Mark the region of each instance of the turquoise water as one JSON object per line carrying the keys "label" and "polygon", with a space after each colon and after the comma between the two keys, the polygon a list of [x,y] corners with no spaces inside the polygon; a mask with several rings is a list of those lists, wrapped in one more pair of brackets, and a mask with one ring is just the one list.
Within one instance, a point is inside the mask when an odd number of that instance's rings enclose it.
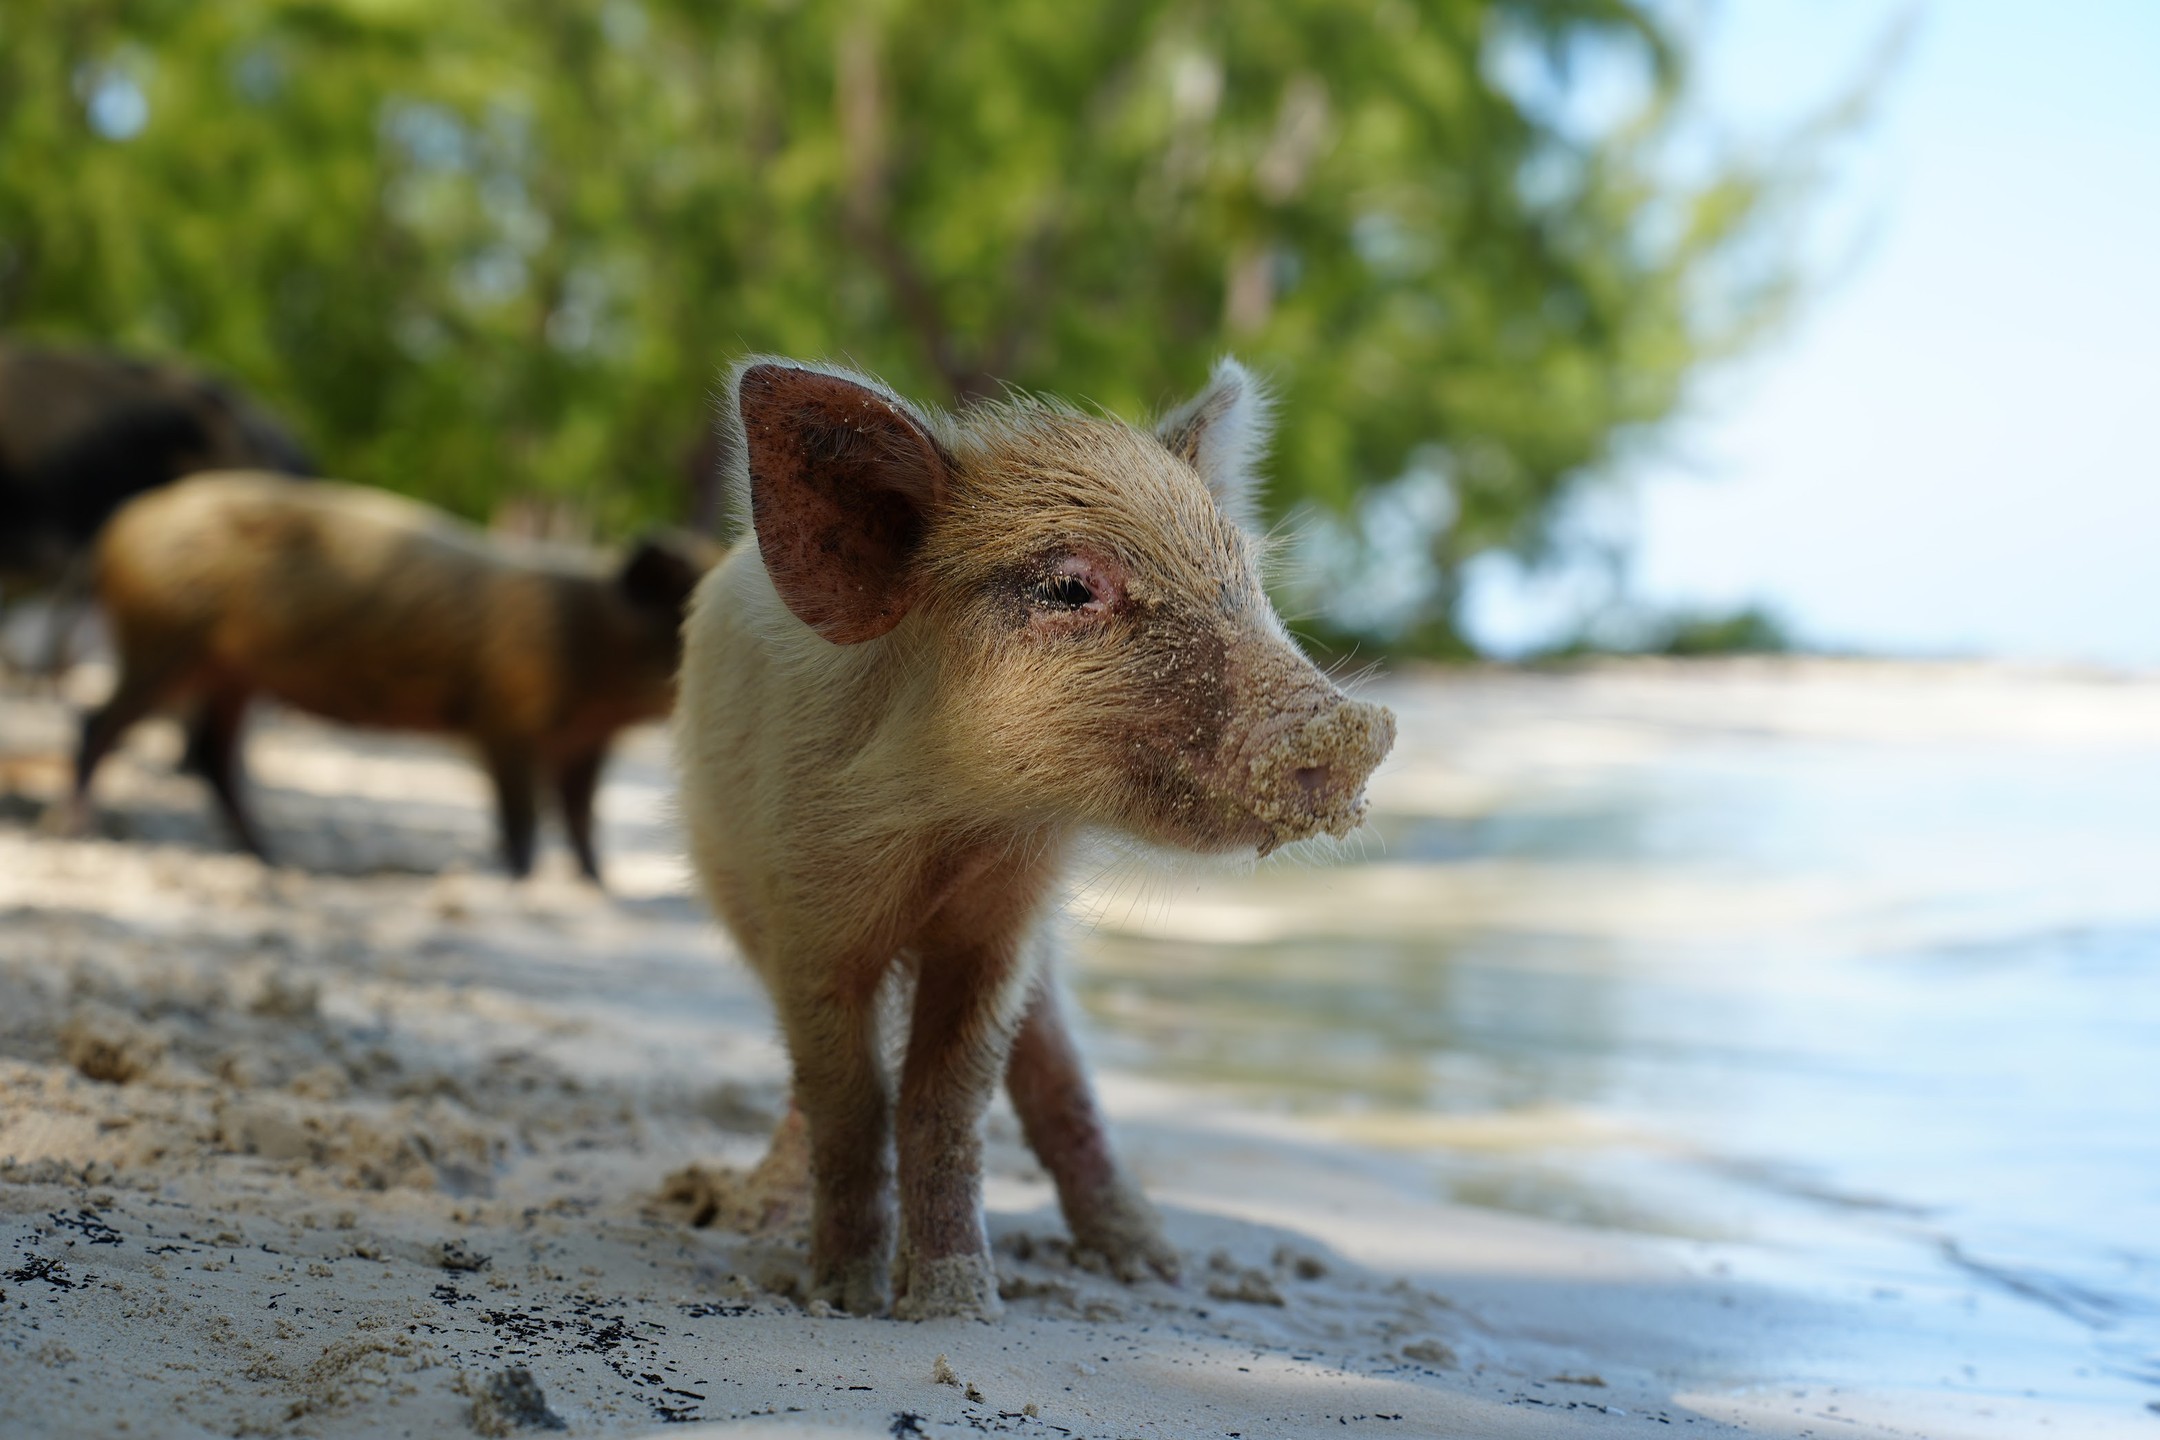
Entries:
{"label": "turquoise water", "polygon": [[1080,984],[1120,1063],[1237,1092],[1410,1154],[1450,1198],[1582,1223],[1758,1247],[1821,1291],[1860,1297],[1920,1290],[1983,1304],[2002,1348],[2063,1357],[2041,1386],[2119,1386],[2160,1401],[2160,719],[2149,688],[2053,677],[1823,670],[1604,677],[1462,677],[1389,692],[1405,720],[1404,758],[1375,788],[1380,812],[1361,859],[1198,883],[1198,901],[1252,921],[1228,942],[1177,924],[1181,894],[1104,912]]}

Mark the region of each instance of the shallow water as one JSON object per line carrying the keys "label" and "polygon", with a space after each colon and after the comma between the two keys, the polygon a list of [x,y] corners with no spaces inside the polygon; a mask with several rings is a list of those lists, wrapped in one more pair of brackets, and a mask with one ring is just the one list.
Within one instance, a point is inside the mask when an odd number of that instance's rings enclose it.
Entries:
{"label": "shallow water", "polygon": [[1750,1249],[1804,1287],[1857,1304],[1921,1293],[1958,1307],[1983,1340],[1946,1374],[1938,1356],[1878,1349],[1849,1363],[1880,1381],[2160,1402],[2160,685],[1994,670],[1806,665],[1449,677],[1391,687],[1405,741],[1374,789],[1377,814],[1359,857],[1264,866],[1246,877],[1108,882],[1099,893],[1078,983],[1118,1063],[1233,1091],[1401,1154],[1457,1201]]}

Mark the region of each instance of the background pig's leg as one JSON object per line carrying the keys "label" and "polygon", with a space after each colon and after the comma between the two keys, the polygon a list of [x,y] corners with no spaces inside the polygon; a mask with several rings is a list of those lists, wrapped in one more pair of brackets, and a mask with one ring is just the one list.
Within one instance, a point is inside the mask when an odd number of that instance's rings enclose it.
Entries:
{"label": "background pig's leg", "polygon": [[919,961],[913,1014],[901,1081],[897,1126],[903,1235],[896,1315],[912,1319],[952,1316],[989,1317],[1001,1310],[982,1217],[982,1120],[1002,1073],[1028,979],[1017,940],[1002,939],[965,946],[925,946]]}
{"label": "background pig's leg", "polygon": [[592,834],[595,793],[605,754],[604,748],[596,748],[589,753],[568,759],[559,768],[556,779],[560,808],[571,845],[583,875],[597,885],[601,880]]}
{"label": "background pig's leg", "polygon": [[525,878],[532,868],[535,847],[536,807],[534,760],[528,748],[514,744],[492,743],[485,750],[485,762],[496,792],[500,836],[505,864],[513,878]]}
{"label": "background pig's leg", "polygon": [[776,996],[794,1069],[794,1101],[809,1124],[812,1191],[811,1247],[812,1295],[861,1316],[882,1313],[890,1300],[889,1253],[891,1246],[891,1099],[876,1047],[876,972],[801,962],[778,968],[784,987]]}
{"label": "background pig's leg", "polygon": [[121,677],[109,701],[85,720],[77,757],[71,823],[78,825],[88,819],[88,793],[98,765],[130,728],[179,687],[185,667],[178,661],[140,663],[123,652]]}
{"label": "background pig's leg", "polygon": [[267,863],[270,859],[240,794],[242,770],[239,746],[249,694],[244,688],[221,686],[210,691],[189,725],[188,744],[182,766],[198,774],[209,784],[240,845]]}
{"label": "background pig's leg", "polygon": [[1139,1280],[1150,1270],[1168,1281],[1179,1277],[1179,1256],[1163,1235],[1159,1218],[1141,1190],[1121,1171],[1064,1013],[1064,1001],[1047,957],[1036,969],[1028,1007],[1014,1042],[1006,1074],[1010,1097],[1030,1145],[1054,1181],[1078,1252],[1097,1257],[1125,1282]]}

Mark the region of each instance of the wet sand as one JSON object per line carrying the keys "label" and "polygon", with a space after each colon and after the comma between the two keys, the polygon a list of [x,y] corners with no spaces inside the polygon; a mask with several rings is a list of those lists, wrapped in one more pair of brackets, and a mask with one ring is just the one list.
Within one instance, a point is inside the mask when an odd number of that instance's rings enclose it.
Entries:
{"label": "wet sand", "polygon": [[[146,726],[101,778],[98,837],[47,839],[35,817],[65,777],[66,709],[16,684],[0,693],[0,1409],[8,1435],[458,1435],[547,1429],[616,1434],[700,1421],[719,1433],[1151,1435],[2139,1434],[2156,1423],[2132,1394],[1998,1383],[1961,1391],[1938,1380],[1997,1335],[1951,1291],[1856,1299],[1811,1275],[1806,1252],[1744,1234],[1675,1233],[1449,1201],[1429,1169],[1436,1156],[1524,1152],[1525,1126],[1574,1136],[1585,1112],[1502,1106],[1499,1121],[1402,1105],[1283,1105],[1208,1066],[1166,1064],[1149,1031],[1163,1016],[1129,981],[1170,947],[1360,934],[1381,916],[1478,915],[1499,926],[1641,924],[1639,898],[1591,885],[1564,916],[1477,864],[1269,867],[1255,878],[1107,862],[1080,909],[1076,981],[1098,1015],[1107,1102],[1185,1257],[1184,1283],[1125,1286],[1072,1265],[1049,1192],[1002,1109],[992,1118],[989,1202],[1008,1314],[997,1324],[849,1319],[802,1306],[799,1208],[748,1180],[782,1100],[782,1059],[762,996],[692,899],[672,838],[660,737],[643,733],[618,757],[601,804],[611,895],[578,885],[558,844],[524,886],[494,875],[484,782],[453,750],[266,717],[250,748],[261,810],[280,868],[228,853],[197,783],[171,773],[178,733]],[[1491,774],[1452,760],[1479,678],[1401,689],[1421,736],[1382,785],[1380,842],[1400,844],[1402,818],[1474,812]],[[1749,916],[1820,916],[1806,885],[1663,898],[1652,912],[1684,939],[1739,904]]]}

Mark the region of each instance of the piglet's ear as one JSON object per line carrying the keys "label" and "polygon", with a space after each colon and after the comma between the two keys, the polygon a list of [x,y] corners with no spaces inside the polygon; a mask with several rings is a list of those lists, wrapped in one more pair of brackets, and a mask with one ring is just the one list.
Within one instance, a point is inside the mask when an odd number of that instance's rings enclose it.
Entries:
{"label": "piglet's ear", "polygon": [[1249,530],[1258,523],[1258,468],[1265,455],[1272,429],[1272,403],[1263,385],[1235,360],[1227,357],[1217,363],[1207,388],[1159,421],[1155,434],[1170,451],[1194,467],[1226,514]]}
{"label": "piglet's ear", "polygon": [[751,518],[761,556],[778,593],[793,614],[829,641],[849,645],[882,636],[900,622],[914,601],[916,552],[946,497],[951,467],[922,421],[900,401],[866,382],[782,363],[755,362],[742,369],[735,381],[749,482]]}

